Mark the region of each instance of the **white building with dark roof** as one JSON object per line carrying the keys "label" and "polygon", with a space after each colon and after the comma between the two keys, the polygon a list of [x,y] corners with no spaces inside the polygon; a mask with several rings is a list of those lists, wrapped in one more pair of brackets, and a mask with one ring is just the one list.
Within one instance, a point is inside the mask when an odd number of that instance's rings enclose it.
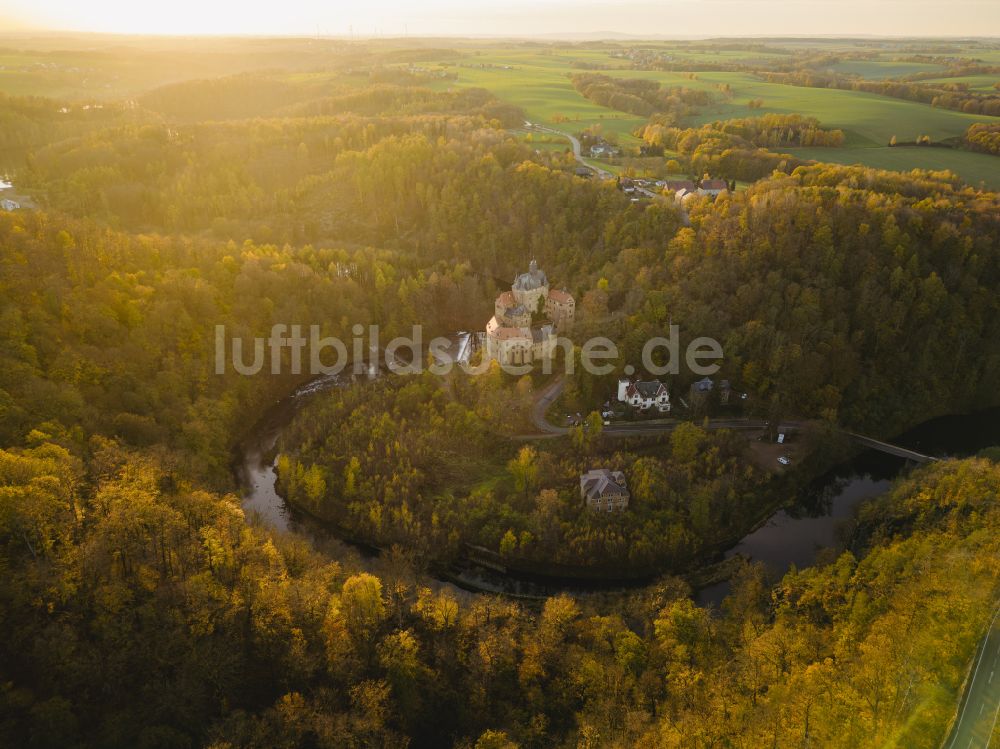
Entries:
{"label": "white building with dark roof", "polygon": [[668,413],[672,408],[669,392],[666,386],[658,380],[646,381],[633,381],[626,379],[621,379],[618,386],[618,400],[634,408],[645,411],[655,407],[659,412]]}
{"label": "white building with dark roof", "polygon": [[622,511],[627,509],[630,497],[625,477],[623,472],[606,469],[593,469],[581,475],[580,480],[580,493],[588,509],[607,512]]}

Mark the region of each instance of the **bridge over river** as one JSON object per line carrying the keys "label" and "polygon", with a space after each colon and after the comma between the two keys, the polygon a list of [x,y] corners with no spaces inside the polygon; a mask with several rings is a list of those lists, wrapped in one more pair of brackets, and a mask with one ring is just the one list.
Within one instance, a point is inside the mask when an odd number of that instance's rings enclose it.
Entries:
{"label": "bridge over river", "polygon": [[938,458],[926,455],[910,449],[877,440],[866,436],[851,432],[847,432],[853,441],[861,446],[919,463],[925,463],[939,460]]}

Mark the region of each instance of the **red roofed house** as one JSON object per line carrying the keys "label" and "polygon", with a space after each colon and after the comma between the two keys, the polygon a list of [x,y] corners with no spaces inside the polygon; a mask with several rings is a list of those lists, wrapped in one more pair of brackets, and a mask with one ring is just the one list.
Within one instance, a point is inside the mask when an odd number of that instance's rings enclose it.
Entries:
{"label": "red roofed house", "polygon": [[706,179],[701,181],[698,191],[699,194],[716,196],[723,192],[728,192],[728,185],[726,181],[722,179]]}

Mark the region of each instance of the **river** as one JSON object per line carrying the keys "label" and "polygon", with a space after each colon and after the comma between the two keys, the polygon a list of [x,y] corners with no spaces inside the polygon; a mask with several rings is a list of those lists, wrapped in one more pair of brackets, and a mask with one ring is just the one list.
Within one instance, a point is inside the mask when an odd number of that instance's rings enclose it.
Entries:
{"label": "river", "polygon": [[[380,556],[377,549],[360,544],[346,542],[335,535],[321,523],[287,504],[276,489],[276,446],[282,432],[295,416],[315,395],[365,379],[373,379],[383,373],[380,369],[365,365],[363,374],[353,374],[350,367],[340,374],[323,376],[309,381],[269,407],[240,444],[234,469],[242,488],[242,506],[249,516],[256,516],[263,523],[282,532],[294,533],[308,539],[321,551],[353,570],[365,570],[384,577],[392,565],[391,561]],[[471,337],[468,333],[459,333],[452,337],[453,343],[447,354],[457,361],[468,356]],[[468,591],[444,581],[426,577],[419,582],[436,590],[446,588],[463,601],[469,597]]]}
{"label": "river", "polygon": [[[774,577],[778,578],[793,566],[800,568],[814,564],[820,549],[839,545],[838,533],[853,516],[859,503],[886,493],[895,478],[911,466],[906,460],[871,450],[865,450],[847,463],[841,464],[814,481],[792,507],[777,511],[765,524],[745,537],[726,553],[727,558],[738,553],[751,560],[763,562]],[[1000,444],[1000,407],[966,415],[953,415],[933,419],[887,441],[934,457],[967,457],[988,446]],[[697,600],[702,605],[718,605],[731,589],[728,581],[698,591]]]}
{"label": "river", "polygon": [[[765,564],[777,579],[794,565],[800,568],[814,563],[821,548],[838,545],[838,531],[860,503],[887,492],[894,478],[907,469],[907,461],[868,449],[812,482],[795,504],[772,515],[767,522],[726,552],[727,558],[737,554]],[[240,450],[237,471],[244,489],[243,507],[274,528],[303,535],[337,558],[350,558],[353,565],[377,572],[386,566],[374,550],[338,540],[318,522],[291,509],[276,491],[275,446],[283,429],[312,395],[351,383],[351,375],[337,375],[312,380],[272,406],[250,431]],[[987,446],[1000,444],[1000,407],[967,415],[942,417],[925,423],[893,439],[893,443],[935,456],[968,456]],[[604,590],[598,583],[561,587],[505,575],[470,564],[458,571],[458,577],[465,586],[529,597],[543,596],[565,588],[580,592]],[[700,590],[696,598],[701,605],[718,605],[730,589],[728,581]],[[467,352],[468,334],[455,334],[452,350],[457,359]]]}

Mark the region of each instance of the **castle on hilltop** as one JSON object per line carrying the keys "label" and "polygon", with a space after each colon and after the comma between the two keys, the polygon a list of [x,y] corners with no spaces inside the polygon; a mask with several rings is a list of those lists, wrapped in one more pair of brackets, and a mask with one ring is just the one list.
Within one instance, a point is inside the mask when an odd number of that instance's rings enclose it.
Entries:
{"label": "castle on hilltop", "polygon": [[516,364],[528,364],[554,356],[557,335],[568,332],[572,327],[575,315],[575,300],[567,291],[550,288],[546,274],[538,268],[537,262],[532,259],[528,271],[517,276],[509,291],[502,292],[495,301],[495,313],[486,326],[486,357],[497,360],[501,365]]}

